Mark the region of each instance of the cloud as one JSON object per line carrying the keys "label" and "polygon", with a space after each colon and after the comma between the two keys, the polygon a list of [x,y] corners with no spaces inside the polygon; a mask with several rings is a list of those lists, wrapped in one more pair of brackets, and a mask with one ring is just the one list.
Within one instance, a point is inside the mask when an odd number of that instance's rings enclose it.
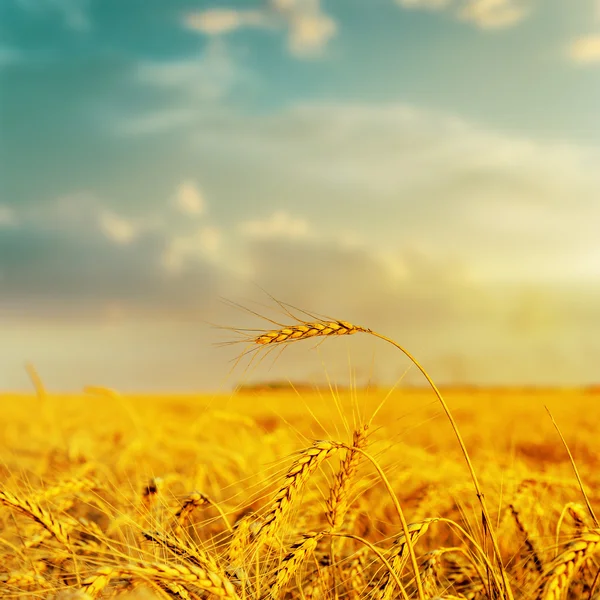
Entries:
{"label": "cloud", "polygon": [[411,9],[414,8],[438,9],[444,8],[450,4],[453,0],[396,0],[396,3],[402,7]]}
{"label": "cloud", "polygon": [[300,58],[311,58],[321,54],[330,40],[334,37],[337,31],[337,22],[322,10],[320,0],[272,0],[266,9],[252,10],[225,8],[207,10],[189,13],[185,16],[184,23],[187,28],[211,36],[219,36],[245,28],[252,27],[270,30],[283,29],[287,30],[288,48],[293,55]]}
{"label": "cloud", "polygon": [[102,232],[111,240],[120,245],[126,245],[135,240],[139,233],[138,228],[130,221],[108,210],[103,210],[99,216],[99,225]]}
{"label": "cloud", "polygon": [[222,8],[224,9],[210,9],[186,15],[184,22],[187,28],[209,35],[220,35],[232,32],[244,27],[255,26],[266,26],[268,23],[266,16],[263,12],[256,10],[246,10]]}
{"label": "cloud", "polygon": [[528,0],[469,0],[459,13],[461,18],[474,23],[484,29],[495,29],[513,26],[521,21],[528,15],[531,2]]}
{"label": "cloud", "polygon": [[530,13],[532,6],[532,0],[461,0],[457,3],[453,0],[396,0],[397,4],[402,7],[412,9],[449,10],[459,19],[472,23],[483,29],[499,29],[513,26],[525,19]]}
{"label": "cloud", "polygon": [[[205,51],[197,57],[174,61],[157,61],[141,63],[137,68],[136,77],[137,81],[144,84],[171,90],[178,93],[182,98],[193,101],[198,113],[198,102],[213,102],[219,100],[233,89],[238,81],[248,76],[233,59],[226,45],[220,40],[216,38],[208,44]],[[175,114],[177,119],[192,114],[189,106],[177,107]]]}
{"label": "cloud", "polygon": [[0,204],[0,229],[4,227],[11,227],[16,225],[18,220],[15,211],[11,207]]}
{"label": "cloud", "polygon": [[572,42],[568,49],[568,53],[570,57],[574,62],[582,64],[590,64],[600,62],[600,34],[595,34],[582,37]]}
{"label": "cloud", "polygon": [[[594,358],[600,351],[600,244],[598,236],[600,182],[598,150],[503,133],[449,114],[398,104],[319,103],[297,105],[278,112],[245,114],[227,110],[188,129],[186,142],[191,164],[203,164],[202,183],[218,192],[214,223],[178,218],[162,199],[158,216],[147,205],[122,217],[118,204],[100,200],[90,193],[75,194],[34,217],[23,208],[16,211],[20,227],[3,229],[0,237],[1,307],[11,306],[29,315],[88,310],[90,315],[105,315],[108,306],[122,306],[125,314],[157,314],[166,320],[202,316],[209,298],[221,295],[237,300],[256,297],[255,283],[282,299],[304,308],[377,328],[407,344],[441,382],[455,377],[478,382],[586,381],[598,376]],[[103,209],[130,223],[138,233],[129,243],[118,244],[97,226]],[[311,372],[304,359],[264,376],[303,377],[321,373],[319,358]],[[399,375],[406,365],[393,356],[378,359],[383,374]],[[235,317],[220,312],[213,321],[236,325]],[[361,350],[352,363],[365,364],[370,352]],[[336,366],[341,359],[328,356],[326,364]],[[174,190],[181,178],[166,183]]]}
{"label": "cloud", "polygon": [[161,263],[165,270],[172,273],[180,273],[187,267],[197,262],[203,262],[207,260],[214,260],[218,258],[219,252],[221,247],[222,235],[220,229],[214,226],[204,226],[199,228],[191,234],[183,235],[176,235],[169,239],[161,258]]}
{"label": "cloud", "polygon": [[55,203],[51,210],[47,206],[37,215],[25,214],[17,228],[7,228],[0,236],[0,271],[4,275],[0,292],[0,312],[11,310],[34,317],[45,316],[51,318],[104,317],[108,306],[120,306],[125,313],[141,315],[151,312],[174,317],[179,313],[194,313],[202,308],[213,293],[208,284],[221,276],[211,264],[212,256],[217,253],[220,239],[218,229],[204,227],[196,237],[197,250],[191,261],[186,257],[186,268],[175,280],[160,266],[166,251],[174,237],[185,235],[170,229],[150,226],[152,215],[141,214],[126,220],[105,207],[101,212],[90,202],[84,209],[68,218],[61,218],[60,207]]}
{"label": "cloud", "polygon": [[[251,237],[283,235],[290,230],[290,212],[273,216],[283,188],[287,207],[302,207],[302,220],[322,224],[320,232],[330,225],[334,231],[351,230],[361,223],[361,236],[386,251],[397,246],[399,240],[419,241],[436,249],[445,243],[467,261],[479,277],[492,280],[563,279],[584,278],[600,271],[588,257],[600,251],[593,223],[600,222],[600,176],[593,167],[600,159],[597,151],[557,142],[546,142],[500,133],[443,113],[394,104],[369,105],[333,103],[329,104],[307,104],[269,115],[231,115],[214,128],[207,122],[196,131],[193,150],[202,160],[227,161],[229,171],[237,174],[234,181],[220,181],[220,197],[237,205],[242,231]],[[243,204],[238,201],[240,187],[245,190]],[[303,224],[298,231],[307,232]]]}
{"label": "cloud", "polygon": [[178,186],[174,200],[174,204],[178,210],[184,214],[192,216],[199,216],[205,213],[205,202],[204,197],[197,184],[193,181],[184,181]]}
{"label": "cloud", "polygon": [[257,219],[250,220],[240,223],[239,230],[246,236],[258,239],[268,239],[279,238],[294,239],[307,237],[311,234],[311,229],[307,220],[300,217],[294,217],[283,211],[276,211],[269,217],[263,220]]}
{"label": "cloud", "polygon": [[289,30],[288,45],[292,54],[299,57],[308,57],[319,55],[324,49],[327,44],[335,35],[337,31],[337,25],[334,19],[322,11],[320,0],[273,0],[272,5],[276,12],[284,18],[288,25]]}

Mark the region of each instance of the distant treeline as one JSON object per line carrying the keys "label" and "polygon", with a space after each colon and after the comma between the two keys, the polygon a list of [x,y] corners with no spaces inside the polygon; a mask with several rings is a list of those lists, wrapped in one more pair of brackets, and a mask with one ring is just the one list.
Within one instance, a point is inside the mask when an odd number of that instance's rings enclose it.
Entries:
{"label": "distant treeline", "polygon": [[[589,394],[600,395],[600,384],[592,384],[579,387],[559,387],[532,385],[491,385],[461,384],[447,384],[437,386],[442,390],[457,393],[469,393],[503,391],[509,390],[515,393],[528,394],[537,394],[562,390],[566,392],[573,390],[582,391]],[[327,383],[311,383],[304,381],[294,381],[274,380],[272,381],[261,381],[253,383],[241,384],[235,389],[239,392],[271,392],[295,390],[305,392],[329,391],[331,386]],[[334,387],[337,392],[352,391],[361,391],[383,389],[387,390],[390,386],[385,386],[372,382],[367,384],[348,386],[336,384]],[[405,382],[400,389],[419,390],[429,390],[428,384],[418,385]]]}

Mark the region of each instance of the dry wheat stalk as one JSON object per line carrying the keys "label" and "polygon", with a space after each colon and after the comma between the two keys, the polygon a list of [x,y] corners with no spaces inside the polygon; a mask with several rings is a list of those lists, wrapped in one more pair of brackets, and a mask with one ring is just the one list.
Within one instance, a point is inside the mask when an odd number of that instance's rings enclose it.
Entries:
{"label": "dry wheat stalk", "polygon": [[[405,535],[401,533],[389,552],[392,556],[391,565],[396,573],[400,574],[404,565],[409,560],[407,541]],[[410,541],[413,547],[416,543],[427,531],[430,525],[439,519],[431,518],[415,523],[408,524],[408,529],[410,537]],[[377,600],[391,600],[394,589],[395,583],[389,572],[386,572],[380,582],[378,592],[376,596]]]}
{"label": "dry wheat stalk", "polygon": [[192,547],[186,544],[178,538],[169,534],[156,531],[155,532],[143,531],[142,533],[145,538],[160,545],[168,550],[173,554],[186,560],[201,568],[205,568],[215,572],[221,572],[215,561],[209,554],[196,545]]}
{"label": "dry wheat stalk", "polygon": [[306,482],[319,465],[338,449],[338,445],[329,441],[315,441],[312,446],[304,450],[287,472],[284,483],[273,500],[256,537],[257,544],[267,541],[274,532],[288,510]]}
{"label": "dry wheat stalk", "polygon": [[584,533],[578,538],[568,543],[562,553],[557,556],[546,573],[538,591],[537,600],[560,600],[567,591],[574,576],[584,563],[600,550],[600,530],[591,530]]}
{"label": "dry wheat stalk", "polygon": [[328,523],[333,531],[339,530],[342,525],[348,509],[348,489],[355,473],[362,455],[357,450],[366,447],[367,441],[368,424],[361,429],[357,430],[353,433],[353,446],[347,449],[345,458],[341,463],[328,497],[326,501],[327,512],[326,515]]}
{"label": "dry wheat stalk", "polygon": [[521,518],[520,513],[513,503],[509,504],[509,508],[516,524],[517,528],[523,536],[525,545],[528,551],[525,564],[533,563],[534,569],[538,574],[542,574],[543,570],[543,563],[530,535]]}
{"label": "dry wheat stalk", "polygon": [[[514,596],[506,573],[502,565],[502,558],[497,538],[479,481],[460,431],[449,408],[439,390],[427,372],[410,352],[392,339],[369,329],[338,320],[324,321],[316,321],[310,322],[300,321],[293,325],[267,332],[250,339],[256,344],[261,346],[296,341],[321,336],[348,335],[360,332],[367,333],[392,345],[403,353],[418,369],[425,378],[437,397],[452,427],[468,467],[476,494],[481,507],[484,532],[491,540],[495,558],[499,566],[502,580],[502,591],[509,600],[514,600]],[[409,552],[416,583],[419,599],[425,600],[415,555],[409,542]],[[404,530],[406,526],[403,514],[398,510]]]}
{"label": "dry wheat stalk", "polygon": [[0,502],[21,512],[32,518],[41,525],[61,543],[66,546],[69,546],[68,531],[66,526],[37,504],[27,499],[20,498],[9,492],[0,490]]}
{"label": "dry wheat stalk", "polygon": [[302,540],[292,545],[288,554],[284,557],[272,578],[268,586],[268,592],[261,597],[264,599],[271,598],[276,599],[280,597],[280,594],[292,577],[298,570],[306,559],[308,555],[314,551],[323,535],[322,531],[318,533],[313,533],[305,534]]}
{"label": "dry wheat stalk", "polygon": [[189,564],[185,565],[179,564],[169,564],[154,562],[144,562],[137,565],[128,565],[118,568],[121,573],[145,579],[156,580],[163,582],[187,583],[192,584],[198,588],[222,598],[226,598],[230,600],[240,600],[232,583],[223,574]]}
{"label": "dry wheat stalk", "polygon": [[350,562],[348,570],[348,594],[350,598],[357,600],[363,597],[367,583],[365,577],[366,564],[365,557],[366,553],[364,548],[356,552]]}

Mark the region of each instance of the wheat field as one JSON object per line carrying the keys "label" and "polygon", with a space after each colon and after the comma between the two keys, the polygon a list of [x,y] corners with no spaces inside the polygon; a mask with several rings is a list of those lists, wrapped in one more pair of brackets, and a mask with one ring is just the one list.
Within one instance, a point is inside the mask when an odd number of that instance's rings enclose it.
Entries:
{"label": "wheat field", "polygon": [[557,600],[565,598],[599,598],[600,569],[595,557],[600,547],[600,527],[593,507],[598,501],[596,390],[439,390],[421,364],[397,342],[368,329],[337,320],[301,321],[269,331],[241,332],[253,349],[270,348],[309,338],[369,334],[393,345],[409,358],[431,386],[427,389],[327,388],[240,388],[230,396],[125,395],[103,387],[89,387],[80,395],[48,395],[33,365],[27,366],[36,395],[5,395],[2,399],[1,469],[2,595],[7,597],[88,598],[123,596],[149,598],[308,599],[370,598],[374,600],[478,598]]}
{"label": "wheat field", "polygon": [[[597,394],[592,390],[444,390],[484,491],[502,561],[496,560],[467,467],[451,427],[430,390],[248,390],[229,395],[126,395],[102,388],[90,388],[77,395],[2,395],[0,407],[0,541],[2,597],[25,598],[324,598],[541,598],[599,598],[598,563],[594,555],[600,535],[580,490],[566,450],[543,406],[549,407],[572,453],[592,507],[599,505]],[[407,522],[408,545],[397,506]]]}

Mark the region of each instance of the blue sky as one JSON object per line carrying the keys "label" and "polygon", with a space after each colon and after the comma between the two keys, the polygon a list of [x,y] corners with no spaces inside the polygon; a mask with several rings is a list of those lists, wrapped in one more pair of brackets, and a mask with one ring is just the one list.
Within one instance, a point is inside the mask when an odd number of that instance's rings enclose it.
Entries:
{"label": "blue sky", "polygon": [[[226,310],[217,300],[265,301],[259,286],[294,305],[385,329],[415,349],[440,380],[488,383],[585,383],[597,379],[596,358],[600,349],[600,245],[597,234],[600,210],[600,4],[595,0],[321,0],[221,1],[103,0],[5,0],[0,6],[0,320],[6,332],[0,344],[0,387],[26,387],[22,362],[33,359],[52,386],[73,389],[90,382],[124,388],[201,388],[234,383],[226,377],[232,352],[212,348],[221,333],[205,328],[205,320],[237,325],[247,316]],[[320,377],[320,361],[283,359],[261,376]],[[393,380],[403,371],[385,352],[379,359],[381,379]],[[376,350],[359,342],[353,347],[355,365],[364,365]],[[346,354],[328,357],[331,370],[345,372]]]}

